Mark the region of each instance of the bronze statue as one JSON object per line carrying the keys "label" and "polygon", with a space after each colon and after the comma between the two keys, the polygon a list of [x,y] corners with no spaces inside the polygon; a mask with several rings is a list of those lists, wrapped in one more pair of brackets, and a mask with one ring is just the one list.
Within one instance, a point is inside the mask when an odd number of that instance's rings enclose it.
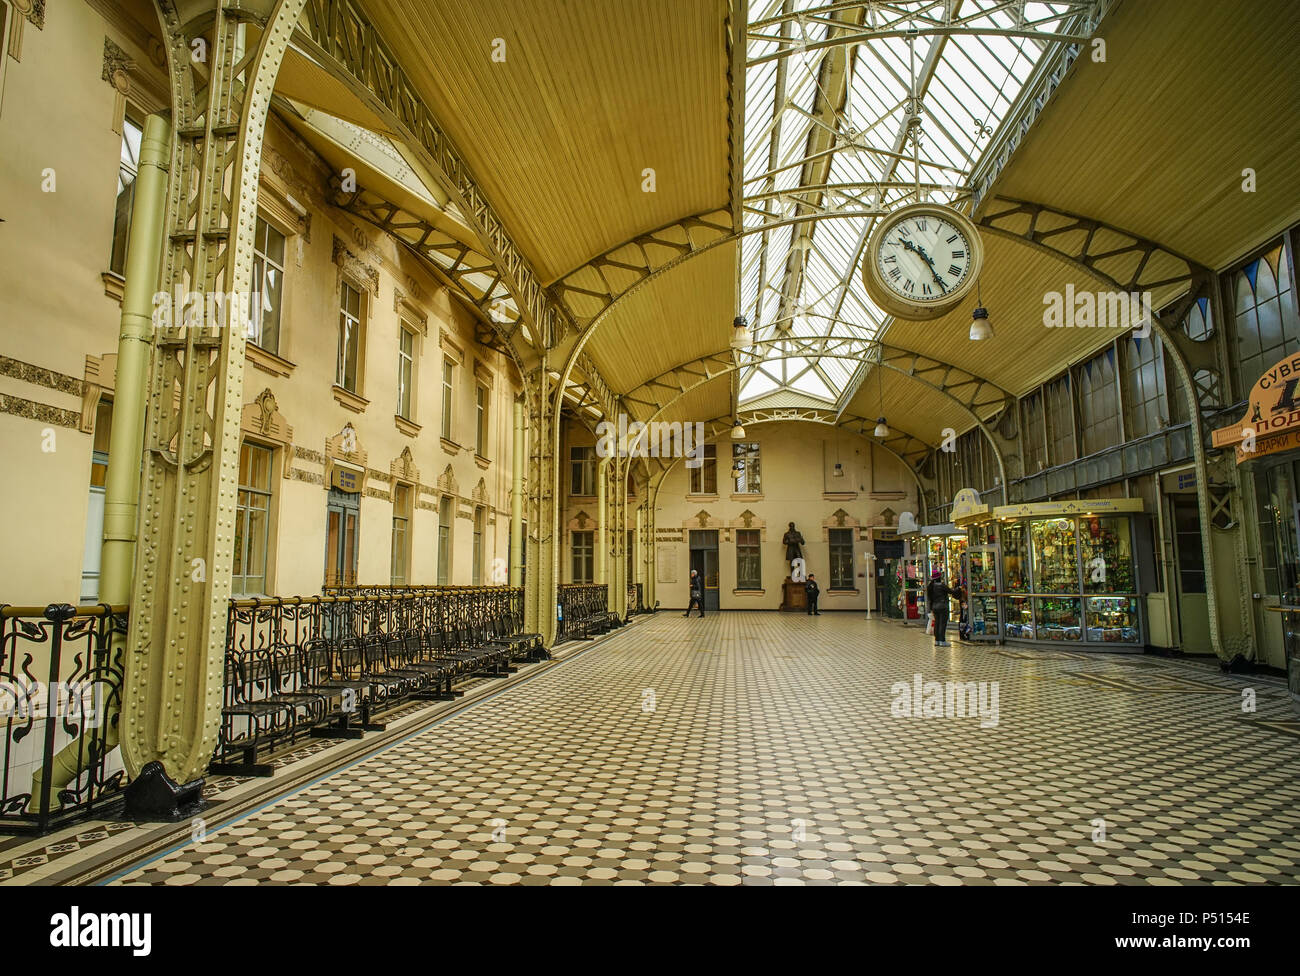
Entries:
{"label": "bronze statue", "polygon": [[782,541],[786,548],[786,558],[788,562],[802,557],[803,536],[796,530],[794,522],[790,522],[788,530],[783,536]]}

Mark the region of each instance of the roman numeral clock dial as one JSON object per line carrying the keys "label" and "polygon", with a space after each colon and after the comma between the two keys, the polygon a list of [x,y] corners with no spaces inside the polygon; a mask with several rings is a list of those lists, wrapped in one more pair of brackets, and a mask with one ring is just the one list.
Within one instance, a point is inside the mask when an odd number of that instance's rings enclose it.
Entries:
{"label": "roman numeral clock dial", "polygon": [[865,288],[878,306],[897,317],[912,320],[936,319],[957,307],[973,288],[982,265],[983,247],[977,229],[964,215],[946,206],[924,203],[906,206],[883,218],[868,244],[862,271]]}

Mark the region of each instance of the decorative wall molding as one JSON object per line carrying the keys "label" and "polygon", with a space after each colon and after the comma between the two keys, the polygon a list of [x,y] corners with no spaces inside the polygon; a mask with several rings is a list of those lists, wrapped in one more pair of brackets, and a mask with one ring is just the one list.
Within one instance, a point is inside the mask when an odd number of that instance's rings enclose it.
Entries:
{"label": "decorative wall molding", "polygon": [[[726,529],[726,523],[721,519],[715,517],[703,509],[692,517],[681,522],[683,530],[716,529]],[[685,538],[685,532],[682,537]]]}
{"label": "decorative wall molding", "polygon": [[101,357],[85,356],[85,377],[81,385],[82,404],[80,430],[89,434],[94,434],[98,404],[104,393],[112,394],[114,390],[117,359],[117,353],[110,353]]}
{"label": "decorative wall molding", "polygon": [[376,269],[359,258],[355,254],[342,239],[334,234],[333,239],[331,260],[339,268],[340,284],[343,277],[350,278],[359,286],[370,291],[375,299],[379,296],[379,276]]}
{"label": "decorative wall molding", "polygon": [[466,356],[464,343],[445,328],[440,329],[439,346],[447,355],[457,360],[460,365],[464,365]]}
{"label": "decorative wall molding", "polygon": [[79,412],[0,393],[0,413],[16,416],[74,430],[79,429],[81,418]]}
{"label": "decorative wall molding", "polygon": [[459,491],[455,473],[451,465],[449,463],[437,480],[437,490],[440,495],[445,496],[458,497]]}
{"label": "decorative wall molding", "polygon": [[419,486],[419,471],[414,463],[412,453],[409,447],[404,447],[401,453],[390,464],[390,477],[394,482],[401,481],[415,486]]}
{"label": "decorative wall molding", "polygon": [[574,517],[569,520],[568,525],[569,532],[578,531],[586,531],[595,529],[597,524],[596,520],[589,516],[584,510],[579,510]]}
{"label": "decorative wall molding", "polygon": [[11,0],[12,4],[21,15],[38,30],[43,30],[45,22],[45,11],[46,5],[45,0]]}
{"label": "decorative wall molding", "polygon": [[822,530],[822,541],[829,541],[829,529],[845,528],[858,529],[861,525],[860,519],[850,515],[841,507],[823,520],[821,524]]}
{"label": "decorative wall molding", "polygon": [[489,505],[489,500],[487,488],[484,479],[481,477],[471,493],[472,500],[485,506]]}
{"label": "decorative wall molding", "polygon": [[292,442],[293,429],[279,412],[275,396],[268,386],[254,400],[244,405],[241,417],[241,433],[251,435],[257,440],[271,443],[280,449],[282,464],[282,478],[291,478],[291,461],[295,455]]}
{"label": "decorative wall molding", "polygon": [[728,524],[729,536],[733,538],[735,530],[757,529],[760,533],[760,542],[767,542],[766,527],[766,520],[758,517],[750,509],[746,509]]}
{"label": "decorative wall molding", "polygon": [[368,454],[361,445],[356,431],[350,422],[345,424],[338,434],[326,440],[325,449],[325,484],[332,486],[335,480],[335,470],[341,462],[355,473],[358,480],[357,491],[364,494],[368,472],[366,465]]}
{"label": "decorative wall molding", "polygon": [[482,360],[476,357],[474,361],[474,374],[478,381],[490,391],[493,389],[495,381],[495,372]]}
{"label": "decorative wall molding", "polygon": [[[420,306],[415,303],[401,288],[394,287],[394,311],[407,323],[419,327],[423,335],[428,336],[428,313]],[[408,281],[412,280],[408,275]]]}

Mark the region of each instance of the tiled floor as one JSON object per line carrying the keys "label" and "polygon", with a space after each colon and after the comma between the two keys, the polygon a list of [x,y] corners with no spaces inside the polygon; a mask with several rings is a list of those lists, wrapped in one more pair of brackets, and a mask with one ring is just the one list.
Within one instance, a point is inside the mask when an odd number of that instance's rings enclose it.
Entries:
{"label": "tiled floor", "polygon": [[[675,883],[760,884],[1293,883],[1300,880],[1300,737],[1282,687],[1275,679],[1225,676],[1212,667],[1147,658],[959,645],[936,651],[917,629],[848,615],[715,614],[701,621],[666,612],[461,712],[117,878],[135,884],[540,884]],[[918,674],[926,681],[997,682],[998,718],[897,716]],[[1242,712],[1243,689],[1255,689],[1257,712]]]}

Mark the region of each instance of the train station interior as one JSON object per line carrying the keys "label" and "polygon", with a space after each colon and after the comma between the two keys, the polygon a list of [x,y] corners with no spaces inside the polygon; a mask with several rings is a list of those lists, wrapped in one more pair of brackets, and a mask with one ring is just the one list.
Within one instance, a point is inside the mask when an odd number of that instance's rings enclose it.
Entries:
{"label": "train station interior", "polygon": [[1300,882],[1300,77],[1300,7],[1272,0],[0,0],[0,752],[0,885],[210,887],[256,885],[1285,885]]}

